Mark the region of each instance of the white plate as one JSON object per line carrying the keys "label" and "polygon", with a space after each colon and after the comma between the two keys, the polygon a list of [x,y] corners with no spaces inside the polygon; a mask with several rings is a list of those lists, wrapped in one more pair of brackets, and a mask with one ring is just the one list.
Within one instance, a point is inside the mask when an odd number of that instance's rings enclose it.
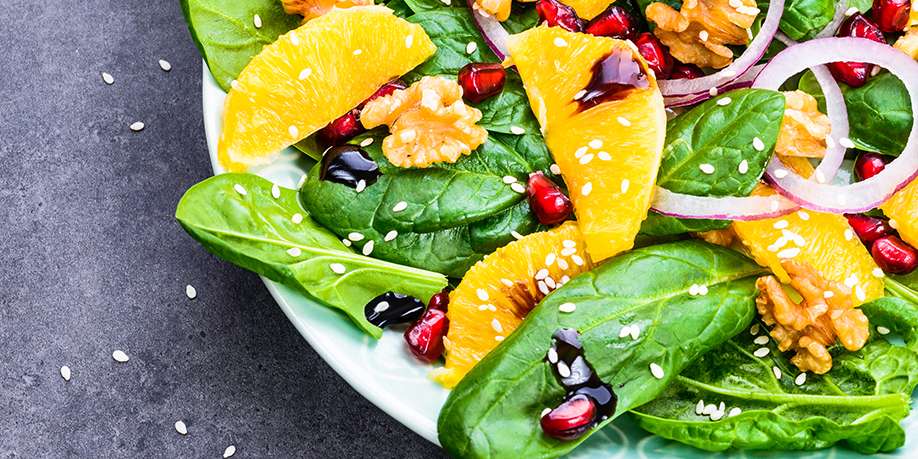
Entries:
{"label": "white plate", "polygon": [[[387,329],[380,340],[376,341],[361,332],[344,316],[289,288],[262,278],[266,286],[281,308],[300,333],[327,363],[359,393],[402,424],[431,442],[438,444],[436,428],[439,411],[449,392],[426,377],[432,367],[420,364],[407,350],[400,332]],[[649,435],[636,427],[626,415],[592,436],[568,457],[582,459],[628,457],[655,458],[707,458],[712,454]],[[207,142],[214,174],[224,172],[217,162],[216,149],[221,127],[225,93],[218,87],[205,63],[203,69],[203,115]],[[312,161],[303,159],[301,154],[289,148],[277,161],[269,166],[251,171],[285,187],[294,188]],[[876,455],[871,457],[917,457],[907,450],[918,450],[915,439],[918,434],[918,412],[914,411],[904,422],[909,441],[893,455]],[[843,448],[832,448],[820,451],[796,453],[782,452],[770,456],[786,458],[818,458],[863,457]],[[725,457],[769,456],[766,452],[747,452],[738,451]]]}

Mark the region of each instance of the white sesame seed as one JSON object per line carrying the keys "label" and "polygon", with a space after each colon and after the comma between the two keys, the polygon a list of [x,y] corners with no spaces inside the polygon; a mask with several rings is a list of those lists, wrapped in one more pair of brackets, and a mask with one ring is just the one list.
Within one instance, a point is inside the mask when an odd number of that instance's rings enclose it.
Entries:
{"label": "white sesame seed", "polygon": [[807,376],[807,372],[802,372],[795,377],[794,382],[795,384],[799,386],[804,384],[806,380]]}
{"label": "white sesame seed", "polygon": [[564,247],[560,252],[561,256],[564,256],[568,257],[576,253],[577,252],[576,248],[572,247]]}
{"label": "white sesame seed", "polygon": [[631,182],[627,179],[623,179],[620,184],[620,190],[623,194],[627,192],[629,188]]}
{"label": "white sesame seed", "polygon": [[828,290],[823,292],[823,296],[826,300],[827,299],[834,297],[834,292],[830,290]]}
{"label": "white sesame seed", "polygon": [[626,325],[621,328],[619,334],[619,338],[623,338],[630,335],[630,325]]}
{"label": "white sesame seed", "polygon": [[756,337],[753,341],[754,344],[762,346],[768,343],[770,339],[769,336],[765,335],[761,335],[761,336]]}
{"label": "white sesame seed", "polygon": [[898,222],[894,219],[889,219],[888,222],[889,226],[894,229],[898,229],[899,227],[899,226]]}
{"label": "white sesame seed", "polygon": [[881,71],[882,70],[880,66],[873,66],[873,67],[870,72],[870,74],[872,77],[878,75]]}
{"label": "white sesame seed", "polygon": [[608,152],[604,151],[600,151],[597,155],[598,158],[603,161],[609,161],[612,159],[610,154]]}
{"label": "white sesame seed", "polygon": [[501,323],[495,318],[491,320],[491,325],[495,332],[501,333],[503,330]]}
{"label": "white sesame seed", "polygon": [[195,299],[197,295],[197,293],[196,288],[189,284],[185,286],[185,290],[186,296],[190,299]]}
{"label": "white sesame seed", "polygon": [[253,18],[253,23],[256,29],[257,28],[261,28],[263,24],[261,18],[259,14],[255,14]]}
{"label": "white sesame seed", "polygon": [[577,244],[576,245],[576,241],[570,239],[566,239],[562,241],[562,246],[566,248],[575,248]]}
{"label": "white sesame seed", "polygon": [[112,85],[114,83],[114,79],[112,75],[106,72],[101,72],[101,76],[103,81],[108,85]]}
{"label": "white sesame seed", "polygon": [[714,411],[716,412],[712,413],[710,417],[711,421],[717,421],[723,418],[725,412],[721,411]]}
{"label": "white sesame seed", "polygon": [[749,171],[749,166],[748,161],[744,159],[739,163],[738,168],[738,172],[741,174],[745,174]]}
{"label": "white sesame seed", "polygon": [[892,331],[888,328],[883,326],[878,326],[876,329],[879,334],[883,335],[887,335]]}
{"label": "white sesame seed", "polygon": [[540,418],[543,417],[552,411],[552,409],[550,408],[544,408],[540,414]]}
{"label": "white sesame seed", "polygon": [[298,257],[302,255],[302,251],[300,248],[296,247],[292,247],[288,249],[287,249],[286,253],[292,257]]}
{"label": "white sesame seed", "polygon": [[844,12],[845,16],[851,16],[859,12],[858,8],[856,7],[850,7]]}
{"label": "white sesame seed", "polygon": [[243,196],[247,195],[247,190],[240,184],[234,184],[233,188],[239,195]]}
{"label": "white sesame seed", "polygon": [[298,79],[300,80],[304,80],[309,77],[312,73],[312,69],[310,68],[303,68],[298,75]]}
{"label": "white sesame seed", "polygon": [[692,296],[697,296],[699,293],[699,288],[698,284],[691,284],[688,290],[688,293]]}
{"label": "white sesame seed", "polygon": [[545,295],[548,295],[550,292],[546,283],[542,280],[541,280],[537,282],[537,286],[540,292],[541,292]]}
{"label": "white sesame seed", "polygon": [[291,219],[292,223],[297,224],[298,224],[302,223],[304,218],[302,214],[298,213],[296,213],[292,215]]}
{"label": "white sesame seed", "polygon": [[565,313],[571,313],[575,311],[577,306],[573,303],[567,302],[569,303],[564,303],[560,305],[559,306],[558,308],[560,312]]}
{"label": "white sesame seed", "polygon": [[362,233],[356,232],[352,232],[347,235],[348,239],[354,242],[358,242],[364,239],[365,237]]}
{"label": "white sesame seed", "polygon": [[836,144],[835,140],[834,139],[831,135],[827,135],[825,139],[826,144],[828,148],[833,148]]}
{"label": "white sesame seed", "polygon": [[635,324],[630,327],[630,336],[632,340],[636,340],[639,338],[640,332],[640,327],[636,324]]}
{"label": "white sesame seed", "polygon": [[700,31],[698,35],[700,40],[703,42],[705,42],[707,41],[709,37],[709,33],[707,31],[703,30],[701,31]]}
{"label": "white sesame seed", "polygon": [[885,277],[885,273],[884,272],[881,268],[877,267],[872,270],[872,275],[877,278],[881,278]]}
{"label": "white sesame seed", "polygon": [[291,137],[299,137],[299,131],[297,127],[291,124],[288,128],[288,132]]}
{"label": "white sesame seed", "polygon": [[707,163],[702,163],[704,164],[699,165],[699,169],[704,173],[709,175],[714,173],[716,168],[712,165]]}
{"label": "white sesame seed", "polygon": [[297,185],[297,189],[301,189],[305,183],[308,177],[307,174],[303,174],[298,181]]}
{"label": "white sesame seed", "polygon": [[854,287],[858,282],[858,277],[853,274],[845,278],[843,282],[846,286],[850,288]]}
{"label": "white sesame seed", "polygon": [[585,154],[579,159],[579,163],[584,165],[589,163],[594,158],[594,154]]}
{"label": "white sesame seed", "polygon": [[854,231],[849,228],[844,230],[844,237],[846,241],[851,241],[854,237]]}
{"label": "white sesame seed", "polygon": [[510,183],[510,188],[515,192],[522,194],[526,192],[526,189],[522,184],[518,183],[512,183],[511,185]]}
{"label": "white sesame seed", "polygon": [[237,448],[233,445],[228,445],[230,446],[227,446],[223,454],[223,459],[227,459],[231,457],[235,454]]}
{"label": "white sesame seed", "polygon": [[592,139],[588,144],[589,148],[596,149],[601,149],[603,145],[603,141],[600,139]]}
{"label": "white sesame seed", "polygon": [[706,404],[702,412],[703,415],[710,415],[716,412],[718,407],[714,404]]}
{"label": "white sesame seed", "polygon": [[715,85],[715,87],[711,87],[708,92],[710,96],[710,97],[714,97],[718,95],[718,89]]}
{"label": "white sesame seed", "polygon": [[123,363],[128,361],[129,359],[128,355],[124,352],[120,350],[115,350],[112,354],[112,358],[116,361],[120,363]]}
{"label": "white sesame seed", "polygon": [[766,356],[770,353],[770,349],[766,347],[760,347],[753,352],[754,357],[762,358]]}
{"label": "white sesame seed", "polygon": [[586,182],[581,188],[581,194],[584,196],[588,196],[592,190],[592,183],[590,182]]}
{"label": "white sesame seed", "polygon": [[488,292],[484,289],[479,287],[476,291],[476,293],[478,298],[483,301],[487,301],[489,298]]}
{"label": "white sesame seed", "polygon": [[695,411],[696,415],[701,415],[704,409],[705,405],[703,400],[699,400],[697,404],[696,405]]}
{"label": "white sesame seed", "polygon": [[576,150],[574,156],[578,159],[588,152],[588,147],[584,146],[585,147],[581,147]]}
{"label": "white sesame seed", "polygon": [[776,366],[772,366],[772,371],[776,379],[780,380],[782,376],[782,374],[781,369]]}
{"label": "white sesame seed", "polygon": [[371,239],[365,243],[362,249],[362,254],[365,256],[369,256],[372,252],[374,249],[375,245],[375,241]]}
{"label": "white sesame seed", "polygon": [[727,417],[731,417],[738,416],[742,412],[741,408],[737,407],[734,407],[729,410]]}
{"label": "white sesame seed", "polygon": [[576,101],[578,101],[586,95],[587,91],[585,90],[581,90],[576,93],[575,92],[574,99]]}
{"label": "white sesame seed", "polygon": [[563,270],[567,270],[569,267],[568,263],[562,258],[559,257],[557,261],[558,266]]}
{"label": "white sesame seed", "polygon": [[649,366],[651,374],[657,379],[662,379],[664,376],[664,371],[662,367],[656,363],[651,363]]}
{"label": "white sesame seed", "polygon": [[801,210],[797,212],[797,214],[800,219],[804,221],[808,221],[810,218],[810,216],[807,211]]}
{"label": "white sesame seed", "polygon": [[553,41],[554,45],[558,47],[566,47],[568,44],[563,38],[559,37],[555,37]]}
{"label": "white sesame seed", "polygon": [[412,47],[414,38],[413,35],[407,35],[405,39],[405,46],[406,48],[410,48]]}
{"label": "white sesame seed", "polygon": [[340,241],[347,247],[351,247],[352,246],[352,242],[349,240],[345,238]]}
{"label": "white sesame seed", "polygon": [[523,235],[518,232],[514,230],[513,229],[510,233],[513,238],[517,240],[523,239]]}
{"label": "white sesame seed", "polygon": [[362,147],[367,147],[373,144],[375,140],[374,138],[370,137],[361,141],[359,145]]}
{"label": "white sesame seed", "polygon": [[786,220],[782,219],[772,225],[776,229],[784,229],[788,227],[790,223]]}
{"label": "white sesame seed", "polygon": [[502,284],[503,284],[508,287],[511,287],[515,284],[510,280],[505,278],[501,278],[500,280]]}
{"label": "white sesame seed", "polygon": [[733,100],[729,97],[724,97],[717,100],[716,104],[720,106],[724,106],[729,105],[732,101]]}
{"label": "white sesame seed", "polygon": [[360,179],[357,183],[355,187],[355,192],[358,193],[364,191],[367,185],[365,180],[364,179]]}
{"label": "white sesame seed", "polygon": [[571,258],[575,265],[579,266],[583,266],[585,262],[584,261],[580,256],[576,255],[572,255]]}
{"label": "white sesame seed", "polygon": [[337,263],[333,263],[329,265],[329,266],[332,271],[337,274],[343,274],[346,272],[346,268],[343,264]]}
{"label": "white sesame seed", "polygon": [[476,51],[478,47],[476,42],[469,42],[466,46],[466,52],[467,54],[471,54],[475,52]]}
{"label": "white sesame seed", "polygon": [[388,242],[393,240],[397,238],[398,233],[396,230],[392,230],[388,232],[387,232],[385,236],[384,237],[384,241]]}
{"label": "white sesame seed", "polygon": [[399,212],[404,211],[407,207],[407,202],[403,201],[400,201],[394,205],[392,209],[393,212]]}
{"label": "white sesame seed", "polygon": [[866,300],[866,294],[862,286],[861,285],[857,285],[854,289],[855,291],[855,295],[858,300],[862,302]]}
{"label": "white sesame seed", "polygon": [[278,200],[281,196],[281,192],[280,188],[277,184],[273,184],[272,187],[271,193],[273,198]]}
{"label": "white sesame seed", "polygon": [[616,118],[618,123],[623,126],[627,127],[631,126],[631,122],[626,118],[622,116],[619,116]]}
{"label": "white sesame seed", "polygon": [[555,253],[551,252],[552,253],[547,254],[545,258],[545,265],[549,267],[554,263],[557,257]]}
{"label": "white sesame seed", "polygon": [[186,426],[184,422],[180,420],[177,420],[174,425],[175,429],[179,434],[183,435],[187,435],[188,431]]}
{"label": "white sesame seed", "polygon": [[750,328],[749,331],[751,335],[756,335],[758,334],[760,330],[760,326],[758,323],[754,323]]}
{"label": "white sesame seed", "polygon": [[556,175],[560,175],[561,173],[560,167],[556,164],[554,163],[550,165],[549,169],[552,173]]}
{"label": "white sesame seed", "polygon": [[802,249],[794,247],[795,248],[790,248],[782,250],[777,253],[778,258],[785,259],[793,258],[800,254],[801,250]]}
{"label": "white sesame seed", "polygon": [[754,149],[758,151],[763,151],[765,148],[764,142],[758,137],[754,137],[752,143]]}
{"label": "white sesame seed", "polygon": [[542,268],[535,273],[534,278],[536,280],[542,280],[549,276],[549,272],[547,268]]}
{"label": "white sesame seed", "polygon": [[298,46],[300,43],[300,39],[296,33],[289,34],[289,35],[291,43],[295,46]]}
{"label": "white sesame seed", "polygon": [[128,127],[133,131],[136,132],[142,131],[145,127],[145,123],[138,121],[133,123]]}
{"label": "white sesame seed", "polygon": [[163,71],[167,72],[171,71],[172,68],[171,63],[165,60],[161,59],[160,58],[158,62],[160,67]]}
{"label": "white sesame seed", "polygon": [[356,49],[351,53],[355,56],[361,55],[363,51],[362,49]]}
{"label": "white sesame seed", "polygon": [[571,371],[567,364],[563,361],[559,361],[556,365],[557,370],[559,375],[563,378],[567,378],[571,375]]}
{"label": "white sesame seed", "polygon": [[389,309],[391,305],[390,304],[389,302],[385,301],[380,301],[375,307],[374,305],[373,311],[379,313],[383,312]]}
{"label": "white sesame seed", "polygon": [[60,374],[62,378],[66,381],[70,381],[71,377],[71,369],[67,366],[65,365],[60,368]]}
{"label": "white sesame seed", "polygon": [[790,173],[786,169],[782,169],[778,168],[780,169],[776,169],[774,173],[775,177],[776,177],[780,179],[785,178]]}
{"label": "white sesame seed", "polygon": [[240,83],[235,79],[233,79],[230,83],[231,89],[239,91],[241,87]]}
{"label": "white sesame seed", "polygon": [[510,130],[511,133],[515,135],[521,135],[525,134],[526,130],[523,128],[515,125],[511,125]]}

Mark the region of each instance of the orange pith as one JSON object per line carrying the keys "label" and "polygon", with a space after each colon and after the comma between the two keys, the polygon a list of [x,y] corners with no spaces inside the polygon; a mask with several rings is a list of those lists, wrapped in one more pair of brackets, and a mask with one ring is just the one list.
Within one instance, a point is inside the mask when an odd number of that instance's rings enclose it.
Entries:
{"label": "orange pith", "polygon": [[563,281],[591,268],[592,264],[583,247],[583,241],[576,223],[568,222],[551,230],[528,235],[501,248],[487,256],[468,271],[457,288],[450,293],[448,317],[450,321],[449,330],[445,341],[446,366],[434,373],[434,379],[447,387],[454,387],[472,367],[516,328],[545,294]]}
{"label": "orange pith", "polygon": [[278,151],[306,137],[356,106],[385,83],[408,72],[435,52],[436,48],[422,28],[397,17],[386,7],[368,6],[334,10],[295,29],[264,48],[243,70],[226,99],[223,126],[218,148],[220,162],[227,169],[236,171],[271,162]]}
{"label": "orange pith", "polygon": [[[508,43],[512,61],[518,69],[534,112],[540,123],[548,146],[568,187],[580,228],[586,241],[587,249],[594,261],[599,261],[631,248],[636,234],[648,211],[664,144],[666,119],[663,100],[654,77],[630,42],[565,31],[560,28],[540,26],[511,37]],[[574,97],[589,84],[594,64],[613,52],[629,53],[648,73],[649,88],[634,89],[623,99],[608,101],[582,111]]]}

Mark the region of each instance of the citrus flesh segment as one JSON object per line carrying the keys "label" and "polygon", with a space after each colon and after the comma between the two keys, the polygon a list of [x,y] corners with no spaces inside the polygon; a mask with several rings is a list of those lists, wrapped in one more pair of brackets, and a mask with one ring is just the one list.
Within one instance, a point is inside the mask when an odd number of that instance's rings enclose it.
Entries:
{"label": "citrus flesh segment", "polygon": [[437,49],[422,28],[397,17],[386,7],[368,6],[334,10],[291,31],[263,49],[246,67],[233,84],[226,100],[222,131],[218,148],[220,162],[227,170],[240,171],[252,166],[271,162],[278,151],[308,136],[359,104],[387,82],[406,73],[433,54]]}
{"label": "citrus flesh segment", "polygon": [[895,194],[881,206],[881,209],[894,225],[900,236],[907,242],[914,247],[918,247],[918,179],[913,179],[911,183],[899,191]]}
{"label": "citrus flesh segment", "polygon": [[530,234],[499,249],[474,265],[451,294],[447,315],[450,323],[445,341],[445,367],[434,372],[433,379],[449,388],[455,386],[472,367],[514,330],[546,294],[568,279],[590,269],[593,265],[584,250],[584,242],[575,221],[567,223],[547,231]]}
{"label": "citrus flesh segment", "polygon": [[614,3],[614,0],[565,0],[561,2],[574,9],[578,16],[585,20],[590,20],[594,18],[604,11],[610,4]]}
{"label": "citrus flesh segment", "polygon": [[[510,55],[522,78],[529,100],[542,128],[547,145],[565,180],[589,254],[597,262],[633,247],[633,241],[649,208],[665,139],[666,118],[663,100],[652,73],[630,42],[565,31],[561,28],[540,26],[509,38]],[[592,82],[594,65],[614,53],[631,57],[646,73],[647,87],[630,89],[625,97],[606,101],[584,110],[575,99]]]}

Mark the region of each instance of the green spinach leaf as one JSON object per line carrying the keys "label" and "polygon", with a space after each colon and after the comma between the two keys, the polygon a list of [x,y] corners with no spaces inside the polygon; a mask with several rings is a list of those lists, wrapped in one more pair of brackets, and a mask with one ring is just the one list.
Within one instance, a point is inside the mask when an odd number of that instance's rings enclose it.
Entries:
{"label": "green spinach leaf", "polygon": [[[764,270],[737,252],[698,241],[687,241],[638,249],[613,258],[591,271],[578,276],[543,300],[505,341],[476,365],[451,393],[439,416],[439,439],[445,450],[454,457],[473,458],[517,457],[548,458],[561,456],[578,445],[586,436],[577,441],[564,442],[545,437],[539,426],[540,412],[546,407],[558,405],[565,390],[557,383],[545,358],[553,332],[562,327],[575,328],[580,332],[585,354],[602,380],[613,387],[618,399],[615,413],[600,424],[605,425],[624,412],[652,400],[693,360],[747,327],[754,314],[755,276]],[[623,325],[641,327],[638,340],[618,337]],[[700,296],[688,293],[694,283],[708,286],[708,294]],[[652,362],[664,368],[664,376],[657,380],[648,369]],[[559,312],[559,305],[572,301],[577,306],[573,313]]]}
{"label": "green spinach leaf", "polygon": [[[271,182],[251,174],[224,174],[207,179],[188,190],[178,204],[176,218],[186,231],[212,253],[234,264],[304,292],[343,312],[364,331],[379,339],[382,330],[366,321],[363,309],[368,300],[388,291],[409,294],[425,300],[446,286],[446,278],[440,274],[390,263],[355,254],[333,234],[315,223],[299,205],[296,191],[282,188],[277,199],[273,198]],[[302,216],[302,222],[294,223],[296,213]]]}
{"label": "green spinach leaf", "polygon": [[[760,345],[754,344],[752,334],[742,333],[715,350],[706,354],[683,372],[661,397],[635,410],[639,425],[653,433],[703,449],[717,451],[730,448],[782,450],[823,448],[841,442],[862,453],[890,451],[904,444],[905,433],[898,423],[908,414],[910,397],[918,380],[918,305],[896,298],[886,297],[861,306],[873,325],[884,327],[906,338],[905,346],[893,345],[874,331],[871,341],[860,351],[843,353],[835,358],[832,370],[825,375],[808,375],[802,384],[794,383],[799,371],[770,343],[771,352],[763,358],[752,355]],[[727,412],[739,407],[740,413],[715,421],[695,413],[698,405],[725,403]]]}
{"label": "green spinach leaf", "polygon": [[824,29],[832,20],[834,16],[836,0],[788,0],[785,4],[783,13],[779,26],[781,31],[794,40],[800,41],[809,39]]}
{"label": "green spinach leaf", "polygon": [[886,278],[886,291],[893,296],[907,300],[918,305],[918,269],[909,274],[898,276],[891,276]]}
{"label": "green spinach leaf", "polygon": [[[913,121],[911,104],[904,84],[895,76],[886,71],[869,79],[865,85],[859,88],[852,88],[840,83],[847,107],[850,129],[849,137],[859,149],[882,153],[887,155],[898,156],[904,148]],[[825,112],[824,99],[820,88],[811,72],[806,72],[800,80],[799,89],[816,97],[821,111]]]}
{"label": "green spinach leaf", "polygon": [[437,48],[436,54],[411,72],[405,77],[407,81],[412,82],[426,75],[456,75],[463,66],[471,62],[497,62],[497,58],[489,49],[475,25],[471,15],[471,10],[467,8],[448,8],[444,7],[420,12],[408,18],[408,21],[421,25]]}
{"label": "green spinach leaf", "polygon": [[[746,196],[755,188],[772,153],[783,117],[784,97],[779,92],[757,89],[744,89],[711,99],[668,122],[663,158],[657,180],[658,185],[675,192],[701,196]],[[650,213],[640,229],[645,235],[658,236],[726,228],[731,222],[722,220],[681,219]],[[762,142],[760,150],[753,145],[755,137]],[[744,160],[746,173],[736,172]],[[721,101],[730,99],[729,103],[720,106]]]}
{"label": "green spinach leaf", "polygon": [[[303,18],[299,16],[285,14],[279,0],[181,0],[182,9],[191,34],[216,81],[224,91],[229,91],[231,82],[235,79],[252,58],[261,51],[262,47],[274,42],[277,37],[298,26]],[[262,26],[257,29],[254,24],[254,18],[256,14],[261,18]]]}

